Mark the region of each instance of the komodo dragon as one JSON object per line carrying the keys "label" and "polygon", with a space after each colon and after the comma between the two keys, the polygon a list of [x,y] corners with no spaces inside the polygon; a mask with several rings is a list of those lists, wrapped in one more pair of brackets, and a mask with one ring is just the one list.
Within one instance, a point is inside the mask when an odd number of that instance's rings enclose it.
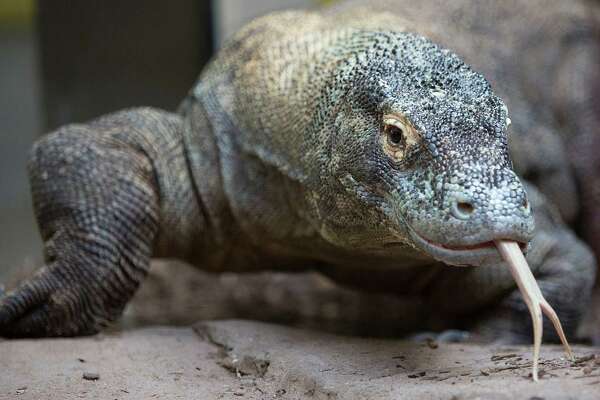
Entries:
{"label": "komodo dragon", "polygon": [[[428,308],[458,320],[468,315],[469,326],[485,338],[516,342],[530,338],[529,314],[491,241],[508,238],[529,247],[527,258],[547,299],[556,308],[568,334],[572,334],[589,299],[595,273],[595,259],[563,222],[556,208],[538,189],[516,177],[508,151],[509,112],[486,79],[452,53],[420,35],[419,25],[388,13],[332,9],[321,12],[282,12],[254,20],[230,40],[207,67],[177,114],[150,108],[127,109],[84,124],[68,125],[36,142],[29,162],[32,196],[45,248],[46,266],[0,300],[0,333],[4,336],[63,336],[95,333],[117,318],[147,273],[151,257],[181,257],[209,271],[317,270],[344,284],[420,297]],[[527,137],[527,129],[513,138]]]}

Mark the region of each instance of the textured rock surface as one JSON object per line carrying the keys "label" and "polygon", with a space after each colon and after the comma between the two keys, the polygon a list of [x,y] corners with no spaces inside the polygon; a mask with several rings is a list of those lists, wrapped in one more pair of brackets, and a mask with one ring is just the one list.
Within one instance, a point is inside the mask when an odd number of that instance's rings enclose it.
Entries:
{"label": "textured rock surface", "polygon": [[[351,338],[249,321],[230,320],[197,324],[194,328],[150,328],[88,338],[0,341],[0,398],[38,399],[91,398],[124,399],[150,398],[253,399],[472,399],[600,399],[600,357],[598,348],[576,347],[577,362],[573,364],[564,360],[559,347],[543,346],[542,382],[535,384],[529,379],[529,347],[510,347],[411,343],[403,341]],[[84,380],[84,375],[98,378]]]}

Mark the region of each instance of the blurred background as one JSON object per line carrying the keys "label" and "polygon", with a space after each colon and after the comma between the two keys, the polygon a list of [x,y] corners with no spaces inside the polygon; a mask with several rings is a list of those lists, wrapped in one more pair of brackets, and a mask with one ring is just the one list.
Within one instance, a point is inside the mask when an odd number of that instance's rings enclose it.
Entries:
{"label": "blurred background", "polygon": [[28,270],[41,263],[41,246],[31,207],[26,167],[29,148],[37,137],[63,124],[83,121],[124,107],[146,105],[173,110],[185,96],[203,66],[220,43],[250,19],[273,10],[288,8],[306,8],[322,2],[314,0],[253,0],[250,8],[244,0],[178,0],[176,8],[169,2],[152,0],[141,2],[112,0],[92,2],[67,1],[1,0],[0,5],[0,227],[0,282],[20,269]]}

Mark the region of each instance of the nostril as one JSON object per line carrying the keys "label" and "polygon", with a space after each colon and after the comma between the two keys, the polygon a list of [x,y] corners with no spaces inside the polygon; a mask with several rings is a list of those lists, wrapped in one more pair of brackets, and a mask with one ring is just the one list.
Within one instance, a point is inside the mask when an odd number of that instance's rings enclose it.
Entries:
{"label": "nostril", "polygon": [[458,210],[465,214],[470,214],[474,211],[474,207],[472,204],[465,202],[459,202],[457,205]]}
{"label": "nostril", "polygon": [[464,201],[457,201],[459,202],[455,202],[452,208],[452,213],[456,218],[461,219],[465,219],[469,218],[471,214],[475,211],[475,208],[472,203]]}
{"label": "nostril", "polygon": [[522,207],[527,210],[529,207],[529,203],[527,198],[524,198],[522,201]]}

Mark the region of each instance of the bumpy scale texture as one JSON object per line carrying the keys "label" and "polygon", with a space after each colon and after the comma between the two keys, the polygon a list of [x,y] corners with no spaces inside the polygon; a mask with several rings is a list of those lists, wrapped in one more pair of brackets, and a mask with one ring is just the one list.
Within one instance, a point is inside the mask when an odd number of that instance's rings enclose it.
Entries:
{"label": "bumpy scale texture", "polygon": [[[151,256],[180,257],[211,271],[289,270],[316,269],[341,282],[366,289],[385,290],[421,299],[415,303],[431,321],[448,321],[475,329],[483,335],[512,341],[526,339],[529,333],[527,310],[490,240],[507,237],[529,247],[528,259],[549,302],[553,304],[571,334],[589,297],[595,266],[591,253],[563,224],[554,207],[531,185],[524,186],[512,168],[507,137],[508,110],[486,80],[454,54],[422,36],[404,20],[391,14],[333,10],[322,12],[282,12],[253,21],[229,41],[203,73],[177,115],[150,109],[126,110],[83,125],[67,126],[41,140],[34,149],[31,166],[32,190],[41,230],[46,241],[47,263],[36,276],[0,300],[0,333],[11,336],[91,334],[118,316],[144,276]],[[405,122],[401,157],[390,156],[386,118],[392,115]],[[457,268],[449,265],[468,265],[476,268]]]}

